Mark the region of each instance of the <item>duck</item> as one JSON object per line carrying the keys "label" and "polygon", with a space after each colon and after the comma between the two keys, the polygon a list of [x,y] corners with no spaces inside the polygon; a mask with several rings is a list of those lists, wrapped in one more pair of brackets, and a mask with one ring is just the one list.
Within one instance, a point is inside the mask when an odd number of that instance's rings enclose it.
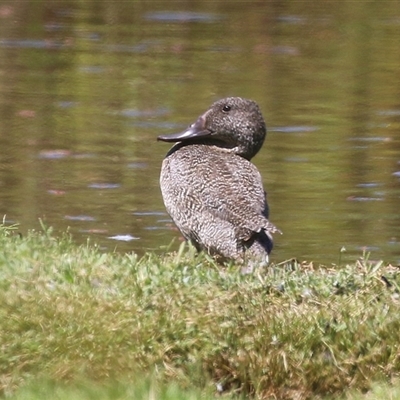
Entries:
{"label": "duck", "polygon": [[162,162],[160,177],[161,194],[167,211],[184,238],[192,243],[198,251],[205,251],[215,258],[225,261],[231,260],[241,264],[249,262],[253,265],[266,266],[269,262],[269,255],[273,247],[273,233],[282,233],[269,219],[269,208],[260,172],[251,160],[261,149],[267,133],[266,125],[259,106],[255,101],[239,97],[228,97],[217,101],[191,125],[182,132],[158,136],[159,141],[175,143]]}

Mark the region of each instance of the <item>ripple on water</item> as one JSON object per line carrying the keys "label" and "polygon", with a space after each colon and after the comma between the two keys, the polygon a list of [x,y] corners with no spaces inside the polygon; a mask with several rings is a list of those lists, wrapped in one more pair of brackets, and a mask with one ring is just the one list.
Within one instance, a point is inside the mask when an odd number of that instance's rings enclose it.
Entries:
{"label": "ripple on water", "polygon": [[76,221],[88,221],[90,222],[95,221],[97,220],[93,217],[86,215],[66,215],[63,217],[67,220]]}
{"label": "ripple on water", "polygon": [[273,127],[269,128],[269,131],[287,133],[296,133],[309,132],[313,132],[319,130],[319,128],[318,127],[308,126],[284,126],[280,127]]}
{"label": "ripple on water", "polygon": [[65,108],[65,109],[74,107],[74,106],[78,105],[78,102],[72,101],[59,101],[58,103],[57,101],[57,106],[61,108]]}
{"label": "ripple on water", "polygon": [[66,194],[66,191],[62,190],[53,189],[49,189],[48,191],[47,189],[47,193],[54,196],[62,196]]}
{"label": "ripple on water", "polygon": [[385,19],[383,22],[387,25],[400,25],[400,17],[390,17],[392,18]]}
{"label": "ripple on water", "polygon": [[119,235],[109,236],[108,239],[112,239],[113,240],[129,242],[129,241],[138,240],[140,239],[140,237],[136,237],[129,234],[124,234],[126,235]]}
{"label": "ripple on water", "polygon": [[303,17],[302,17],[295,15],[280,15],[282,16],[278,16],[277,19],[278,21],[283,23],[299,25],[297,24],[304,24],[306,21],[307,20]]}
{"label": "ripple on water", "polygon": [[131,118],[146,117],[150,117],[161,116],[165,115],[170,111],[166,108],[160,108],[156,109],[143,110],[135,109],[125,109],[119,112],[119,114],[125,117]]}
{"label": "ripple on water", "polygon": [[380,249],[380,247],[376,246],[355,246],[355,248],[357,251],[366,252],[372,252],[379,251]]}
{"label": "ripple on water", "polygon": [[222,52],[227,53],[238,53],[242,51],[242,49],[238,46],[227,46],[217,45],[213,45],[207,48],[208,51],[222,53]]}
{"label": "ripple on water", "polygon": [[348,141],[355,142],[383,142],[388,141],[391,139],[388,137],[374,136],[376,137],[354,137],[347,139]]}
{"label": "ripple on water", "polygon": [[120,188],[121,186],[120,184],[114,183],[92,183],[88,185],[88,188],[97,189],[113,189]]}
{"label": "ripple on water", "polygon": [[54,150],[44,150],[40,151],[38,157],[44,159],[52,159],[50,160],[56,159],[60,159],[65,158],[71,156],[71,151],[64,149],[56,149]]}
{"label": "ripple on water", "polygon": [[400,116],[400,109],[388,109],[386,110],[380,110],[376,112],[377,115],[384,116]]}
{"label": "ripple on water", "polygon": [[80,72],[91,74],[100,74],[105,72],[105,68],[102,66],[90,65],[86,65],[88,66],[81,66],[79,69]]}
{"label": "ripple on water", "polygon": [[44,40],[20,39],[0,39],[0,47],[7,48],[23,48],[46,49],[58,49],[65,48],[70,46],[60,41]]}
{"label": "ripple on water", "polygon": [[158,211],[144,211],[142,212],[134,212],[131,214],[138,216],[164,216],[168,214],[166,212]]}
{"label": "ripple on water", "polygon": [[85,39],[92,41],[99,41],[103,39],[103,36],[98,32],[87,32],[85,35]]}
{"label": "ripple on water", "polygon": [[345,200],[350,201],[360,202],[377,201],[383,201],[383,198],[379,197],[358,196],[357,196],[350,196]]}
{"label": "ripple on water", "polygon": [[286,46],[280,45],[281,46],[276,46],[272,47],[272,50],[271,50],[273,54],[286,55],[290,55],[295,56],[300,55],[300,51],[298,48],[290,46]]}
{"label": "ripple on water", "polygon": [[104,234],[108,232],[108,230],[106,229],[92,228],[94,229],[81,229],[78,231],[82,233],[99,234]]}
{"label": "ripple on water", "polygon": [[152,12],[145,14],[144,18],[147,20],[160,22],[171,23],[184,23],[193,22],[212,23],[221,20],[222,16],[217,14],[196,12],[184,11],[160,11],[158,12]]}
{"label": "ripple on water", "polygon": [[132,162],[128,164],[127,167],[131,169],[146,169],[148,166],[148,164],[144,162]]}
{"label": "ripple on water", "polygon": [[118,44],[112,44],[106,45],[100,49],[107,51],[107,52],[128,53],[143,53],[150,50],[152,43],[139,43],[134,45]]}
{"label": "ripple on water", "polygon": [[169,223],[172,221],[169,219],[164,219],[164,218],[169,215],[165,212],[161,211],[155,211],[149,210],[151,211],[136,211],[132,213],[134,215],[138,217],[164,217],[161,219],[159,218],[151,225],[144,226],[143,230],[152,231],[161,230],[170,229],[164,225],[166,224],[164,223]]}
{"label": "ripple on water", "polygon": [[91,153],[73,153],[69,150],[63,149],[56,149],[54,150],[41,150],[38,155],[38,158],[50,160],[55,160],[62,159],[70,157],[77,159],[84,159],[91,158],[95,157],[95,155]]}
{"label": "ripple on water", "polygon": [[66,25],[61,23],[51,22],[52,23],[48,23],[44,24],[45,31],[50,32],[55,32],[65,30],[66,26]]}
{"label": "ripple on water", "polygon": [[77,153],[72,155],[72,157],[76,159],[90,159],[96,157],[96,155],[92,153]]}
{"label": "ripple on water", "polygon": [[367,182],[365,183],[361,183],[356,185],[356,187],[363,188],[374,188],[382,185],[382,184],[374,182]]}

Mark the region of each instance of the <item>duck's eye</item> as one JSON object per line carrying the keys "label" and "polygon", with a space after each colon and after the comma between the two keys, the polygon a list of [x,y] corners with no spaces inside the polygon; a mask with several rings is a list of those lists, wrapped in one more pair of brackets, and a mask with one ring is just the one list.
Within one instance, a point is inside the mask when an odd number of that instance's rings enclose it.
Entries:
{"label": "duck's eye", "polygon": [[231,110],[231,106],[229,105],[224,105],[222,109],[222,111],[226,113],[230,111]]}

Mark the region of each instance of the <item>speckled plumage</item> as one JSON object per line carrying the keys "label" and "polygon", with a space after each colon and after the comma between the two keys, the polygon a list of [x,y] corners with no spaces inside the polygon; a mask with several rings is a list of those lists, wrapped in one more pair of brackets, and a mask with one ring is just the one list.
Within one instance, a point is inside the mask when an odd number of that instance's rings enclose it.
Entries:
{"label": "speckled plumage", "polygon": [[182,133],[159,137],[160,140],[177,142],[168,153],[162,164],[160,183],[162,194],[167,211],[185,238],[193,243],[199,250],[203,249],[214,255],[242,262],[250,259],[262,264],[266,263],[273,244],[271,234],[279,230],[268,219],[268,207],[260,173],[250,160],[262,146],[266,133],[266,128],[261,112],[255,102],[237,97],[232,97],[218,101],[192,125]]}

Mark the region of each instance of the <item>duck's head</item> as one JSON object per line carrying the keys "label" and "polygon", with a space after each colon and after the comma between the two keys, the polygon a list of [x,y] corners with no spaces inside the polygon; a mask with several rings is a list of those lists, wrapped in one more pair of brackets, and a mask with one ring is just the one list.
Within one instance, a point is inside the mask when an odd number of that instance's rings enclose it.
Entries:
{"label": "duck's head", "polygon": [[199,117],[196,122],[189,126],[185,131],[175,134],[158,136],[158,140],[169,142],[208,143],[222,147],[249,160],[258,152],[264,141],[266,134],[266,126],[262,115],[258,105],[254,101],[237,97],[230,97],[219,100],[212,105],[209,110]]}

